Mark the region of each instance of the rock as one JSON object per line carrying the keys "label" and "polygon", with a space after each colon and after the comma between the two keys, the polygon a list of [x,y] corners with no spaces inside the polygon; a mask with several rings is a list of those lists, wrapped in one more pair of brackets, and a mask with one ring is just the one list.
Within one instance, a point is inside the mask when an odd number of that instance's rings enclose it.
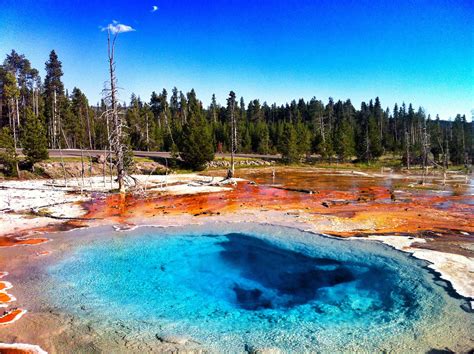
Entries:
{"label": "rock", "polygon": [[164,174],[168,171],[169,171],[165,166],[156,162],[151,162],[144,161],[146,162],[138,162],[134,164],[132,171],[133,173],[138,174],[150,175],[151,174],[160,175]]}
{"label": "rock", "polygon": [[103,154],[99,154],[92,158],[92,161],[97,163],[102,164],[106,162],[106,156]]}
{"label": "rock", "polygon": [[280,349],[276,348],[270,348],[272,347],[266,348],[261,348],[255,347],[251,345],[246,344],[245,347],[245,351],[252,354],[278,354],[283,352]]}
{"label": "rock", "polygon": [[107,160],[105,155],[101,154],[103,155],[99,155],[97,158],[97,163],[102,164],[104,164],[106,161]]}
{"label": "rock", "polygon": [[181,336],[164,335],[160,335],[156,334],[156,338],[160,341],[165,343],[181,345],[184,345],[189,342],[189,339],[185,337]]}
{"label": "rock", "polygon": [[[243,159],[241,160],[236,160],[235,163],[236,166],[241,166],[245,167],[254,166],[268,166],[273,165],[276,163],[273,161],[267,161],[259,159]],[[230,161],[225,159],[217,159],[207,163],[207,167],[210,168],[229,168],[230,166]]]}
{"label": "rock", "polygon": [[[61,162],[57,161],[53,162],[40,162],[35,164],[35,170],[40,171],[46,177],[54,179],[59,179],[64,178],[64,170],[66,170],[67,177],[72,178],[77,178],[82,176],[82,172],[86,177],[93,176],[100,176],[103,174],[104,162],[106,163],[106,172],[109,172],[110,165],[105,155],[98,155],[92,158],[92,167],[88,157],[84,155],[84,163],[77,161],[64,161],[64,168]],[[136,163],[131,169],[131,173],[138,174],[143,174],[147,175],[152,174],[163,174],[167,172],[166,167],[154,161],[141,161]]]}

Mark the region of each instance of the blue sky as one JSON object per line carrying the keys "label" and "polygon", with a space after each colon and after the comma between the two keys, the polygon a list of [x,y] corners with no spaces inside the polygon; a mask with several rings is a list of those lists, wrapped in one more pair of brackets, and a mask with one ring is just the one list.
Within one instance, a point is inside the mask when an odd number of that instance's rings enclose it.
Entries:
{"label": "blue sky", "polygon": [[[229,91],[233,90],[248,101],[255,98],[272,103],[282,104],[293,99],[317,97],[325,101],[331,96],[336,100],[350,98],[355,106],[379,95],[384,108],[403,101],[423,106],[428,113],[447,119],[460,112],[470,118],[474,103],[474,4],[473,0],[459,1],[429,0],[396,1],[224,0],[80,1],[0,0],[0,53],[2,57],[13,49],[25,54],[44,77],[44,64],[51,49],[55,49],[63,65],[65,86],[71,90],[75,86],[80,87],[94,104],[99,100],[104,83],[107,79],[106,34],[99,29],[115,20],[132,27],[137,31],[120,34],[117,45],[117,72],[122,99],[128,100],[132,91],[148,101],[151,91],[176,86],[185,92],[195,87],[199,98],[207,105],[213,92],[223,104]],[[153,5],[159,6],[157,11],[151,12]]]}

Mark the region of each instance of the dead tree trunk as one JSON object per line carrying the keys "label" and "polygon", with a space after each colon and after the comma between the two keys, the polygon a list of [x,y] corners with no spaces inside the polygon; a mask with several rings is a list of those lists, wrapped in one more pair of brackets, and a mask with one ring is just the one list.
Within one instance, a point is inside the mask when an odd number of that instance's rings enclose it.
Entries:
{"label": "dead tree trunk", "polygon": [[18,98],[16,98],[15,101],[15,105],[16,105],[15,109],[16,115],[17,127],[20,127],[20,123],[19,110]]}
{"label": "dead tree trunk", "polygon": [[33,111],[36,117],[37,116],[39,115],[38,100],[38,89],[35,87],[33,90],[33,98],[32,102],[33,106]]}
{"label": "dead tree trunk", "polygon": [[425,120],[422,130],[422,154],[423,152],[422,161],[423,166],[422,179],[422,183],[424,186],[425,182],[425,179],[427,174],[428,162],[429,142],[429,137],[426,126],[426,122]]}
{"label": "dead tree trunk", "polygon": [[93,150],[92,134],[91,129],[92,131],[90,117],[89,107],[86,107],[86,115],[87,129],[89,144],[89,149],[92,150]]}
{"label": "dead tree trunk", "polygon": [[91,131],[91,125],[90,118],[89,107],[86,107],[86,117],[88,134],[89,142],[89,151],[88,155],[89,159],[89,169],[90,185],[92,190],[92,170],[93,166],[92,165],[92,161],[91,150],[93,150],[92,136]]}
{"label": "dead tree trunk", "polygon": [[235,92],[231,91],[227,100],[227,107],[230,121],[231,131],[231,145],[230,149],[231,155],[231,165],[228,171],[227,178],[233,178],[235,171],[235,154],[237,150],[237,126],[235,116]]}
{"label": "dead tree trunk", "polygon": [[60,154],[61,164],[63,172],[64,182],[66,187],[68,186],[67,179],[67,174],[65,166],[65,164],[62,152],[61,144],[59,142],[58,149]]}
{"label": "dead tree trunk", "polygon": [[235,165],[234,156],[236,149],[236,129],[235,125],[234,106],[234,102],[231,102],[231,170],[230,177],[232,178],[234,177],[235,169]]}
{"label": "dead tree trunk", "polygon": [[85,184],[84,176],[85,172],[84,160],[83,153],[83,148],[82,143],[80,147],[81,155],[81,187],[80,191],[82,196]]}
{"label": "dead tree trunk", "polygon": [[445,170],[447,170],[449,166],[449,142],[448,137],[446,137],[445,144],[445,151],[444,162]]}
{"label": "dead tree trunk", "polygon": [[411,169],[410,168],[410,143],[409,134],[407,130],[405,133],[406,151],[406,162],[407,170]]}
{"label": "dead tree trunk", "polygon": [[125,173],[124,166],[124,150],[122,126],[122,119],[118,112],[117,101],[117,92],[115,70],[115,63],[114,58],[115,44],[118,33],[115,33],[111,41],[111,33],[109,29],[108,34],[108,57],[109,63],[110,85],[110,104],[111,108],[110,111],[112,118],[111,146],[116,158],[117,179],[120,193],[125,193],[125,184],[124,177]]}
{"label": "dead tree trunk", "polygon": [[14,172],[16,177],[19,177],[19,168],[17,150],[17,138],[16,129],[17,131],[16,118],[14,117],[15,113],[17,115],[18,113],[17,111],[15,112],[15,108],[14,104],[13,99],[10,99],[10,106],[9,113],[12,131],[13,135],[14,149]]}
{"label": "dead tree trunk", "polygon": [[445,185],[446,181],[446,171],[444,162],[445,156],[445,152],[443,144],[439,136],[438,138],[438,144],[441,151],[443,161],[442,162],[438,160],[438,162],[440,162],[442,163],[443,179],[443,183],[442,181],[443,186]]}

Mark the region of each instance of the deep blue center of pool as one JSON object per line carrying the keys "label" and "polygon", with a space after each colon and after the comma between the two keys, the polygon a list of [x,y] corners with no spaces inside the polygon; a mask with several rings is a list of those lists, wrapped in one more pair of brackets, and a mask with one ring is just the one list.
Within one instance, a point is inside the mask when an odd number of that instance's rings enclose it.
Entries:
{"label": "deep blue center of pool", "polygon": [[321,346],[322,341],[330,339],[339,345],[344,341],[361,335],[366,339],[373,335],[380,339],[391,335],[394,327],[400,332],[415,327],[417,322],[427,316],[436,315],[436,311],[430,303],[441,300],[428,281],[431,275],[422,268],[418,262],[401,253],[371,242],[334,240],[311,234],[283,228],[270,228],[236,232],[204,229],[172,231],[146,228],[127,234],[98,238],[78,248],[76,253],[50,268],[50,273],[59,285],[50,291],[59,307],[88,319],[97,318],[99,323],[106,319],[108,328],[119,323],[130,332],[179,335],[189,336],[202,343],[232,350],[248,342],[268,344],[280,343],[282,348],[291,349],[303,344],[309,349]]}
{"label": "deep blue center of pool", "polygon": [[[233,292],[233,302],[239,307],[248,310],[256,310],[268,308],[287,308],[307,303],[317,298],[319,290],[351,282],[362,277],[366,278],[375,272],[369,272],[369,268],[365,268],[362,272],[351,270],[350,265],[345,265],[335,259],[310,257],[297,252],[283,249],[261,240],[241,234],[229,234],[224,236],[226,240],[218,242],[221,248],[218,256],[224,266],[220,271],[225,271],[229,268],[234,268],[238,274],[234,282],[228,283]],[[217,268],[215,272],[217,277],[224,277]]]}

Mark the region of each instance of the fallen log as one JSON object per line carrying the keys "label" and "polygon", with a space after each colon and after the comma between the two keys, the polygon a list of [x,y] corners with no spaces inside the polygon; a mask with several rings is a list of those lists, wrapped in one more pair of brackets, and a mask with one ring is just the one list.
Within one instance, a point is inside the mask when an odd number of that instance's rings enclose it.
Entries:
{"label": "fallen log", "polygon": [[287,191],[304,193],[309,194],[316,194],[319,192],[310,189],[306,189],[296,188],[286,187],[274,185],[270,186],[273,188],[274,188]]}
{"label": "fallen log", "polygon": [[[33,188],[24,187],[8,186],[0,186],[0,190],[25,190],[36,191],[40,190],[49,191],[55,191],[50,188],[41,188],[37,187]],[[49,185],[45,184],[45,186],[47,186]],[[53,186],[51,185],[50,185],[49,186]]]}
{"label": "fallen log", "polygon": [[36,216],[52,218],[52,219],[63,220],[68,220],[83,221],[98,220],[102,220],[102,218],[94,218],[74,217],[60,216],[54,215],[50,213],[40,211],[35,209],[36,208],[30,208],[30,213]]}

